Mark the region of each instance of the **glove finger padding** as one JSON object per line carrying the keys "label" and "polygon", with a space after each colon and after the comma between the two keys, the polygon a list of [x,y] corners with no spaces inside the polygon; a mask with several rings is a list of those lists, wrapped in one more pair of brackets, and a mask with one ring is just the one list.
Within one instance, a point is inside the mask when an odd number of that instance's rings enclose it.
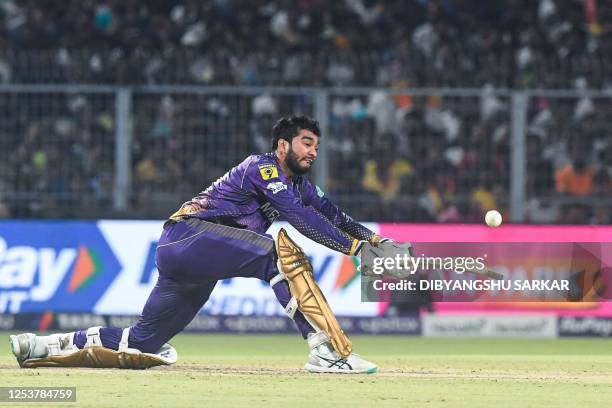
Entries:
{"label": "glove finger padding", "polygon": [[367,240],[372,246],[376,247],[380,246],[378,245],[385,242],[394,242],[394,241],[388,238],[385,238],[380,236],[376,234],[373,235]]}
{"label": "glove finger padding", "polygon": [[335,350],[344,358],[348,357],[352,351],[352,343],[343,331],[314,278],[312,266],[301,248],[293,241],[289,237],[285,230],[281,229],[278,234],[276,246],[280,269],[287,279],[291,295],[298,301],[298,308],[316,330],[324,331],[329,337]]}

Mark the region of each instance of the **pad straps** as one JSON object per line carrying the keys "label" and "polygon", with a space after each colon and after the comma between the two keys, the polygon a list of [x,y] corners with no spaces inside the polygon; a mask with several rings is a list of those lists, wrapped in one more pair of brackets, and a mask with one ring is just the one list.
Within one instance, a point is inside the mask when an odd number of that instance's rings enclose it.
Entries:
{"label": "pad straps", "polygon": [[282,280],[287,280],[287,278],[284,273],[280,272],[270,280],[270,286],[272,287]]}
{"label": "pad straps", "polygon": [[94,346],[103,346],[102,341],[101,343],[100,330],[101,326],[95,326],[97,327],[92,327],[87,329],[86,335],[87,337],[85,345],[85,349],[86,348]]}
{"label": "pad straps", "polygon": [[298,303],[296,298],[292,297],[286,306],[285,309],[286,314],[292,319],[293,319],[295,314],[298,309]]}
{"label": "pad straps", "polygon": [[[293,320],[295,314],[298,309],[298,303],[296,297],[291,297],[290,301],[287,304],[284,309],[286,314]],[[284,273],[280,272],[270,280],[270,286],[272,287],[280,282],[284,280],[287,281],[287,277]]]}
{"label": "pad straps", "polygon": [[129,344],[129,327],[123,329],[122,336],[118,346],[118,352],[125,352],[129,347],[128,342]]}
{"label": "pad straps", "polygon": [[47,355],[49,356],[53,356],[60,355],[61,353],[61,349],[60,336],[56,334],[55,335],[51,335],[49,336],[49,340],[46,345],[47,351]]}
{"label": "pad straps", "polygon": [[311,334],[309,334],[307,341],[308,345],[310,349],[313,349],[317,347],[330,341],[329,337],[326,333],[322,331],[318,331],[318,332]]}

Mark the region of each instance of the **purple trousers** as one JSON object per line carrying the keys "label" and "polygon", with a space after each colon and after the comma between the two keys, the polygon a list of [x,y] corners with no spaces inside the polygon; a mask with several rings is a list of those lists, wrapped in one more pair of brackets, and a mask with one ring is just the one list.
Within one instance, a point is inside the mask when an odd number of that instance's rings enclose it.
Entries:
{"label": "purple trousers", "polygon": [[[186,327],[200,310],[208,299],[218,280],[236,277],[251,277],[260,279],[268,282],[279,273],[276,264],[275,242],[272,238],[248,230],[225,226],[193,218],[190,218],[165,227],[157,246],[156,257],[159,278],[145,305],[139,320],[130,328],[129,339],[129,347],[138,349],[143,352],[155,352],[165,343]],[[110,327],[99,330],[103,346],[117,350],[123,329]],[[287,282],[282,280],[272,287],[281,306],[285,307],[291,298]],[[299,310],[294,316],[294,321],[304,338],[313,330]],[[86,329],[75,333],[75,344],[82,349],[86,340]]]}

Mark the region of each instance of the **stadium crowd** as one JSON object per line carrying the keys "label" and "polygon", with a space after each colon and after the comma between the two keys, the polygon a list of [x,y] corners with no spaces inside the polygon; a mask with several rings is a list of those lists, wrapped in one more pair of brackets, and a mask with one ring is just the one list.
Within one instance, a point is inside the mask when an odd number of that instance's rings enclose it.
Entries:
{"label": "stadium crowd", "polygon": [[[120,83],[185,83],[261,85],[389,85],[475,87],[488,83],[496,87],[572,87],[576,76],[588,77],[590,88],[608,85],[611,79],[608,69],[612,55],[612,32],[610,28],[607,2],[592,0],[502,0],[491,2],[475,0],[349,0],[329,2],[322,0],[185,0],[120,1],[116,0],[45,0],[5,0],[0,3],[0,50],[0,78],[5,82]],[[599,7],[599,13],[589,13],[587,5],[592,3]]]}
{"label": "stadium crowd", "polygon": [[[612,9],[606,2],[569,0],[511,0],[488,2],[473,0],[351,0],[328,2],[321,0],[107,1],[7,0],[0,2],[0,83],[264,85],[343,86],[479,88],[477,97],[419,96],[375,91],[364,94],[330,96],[330,135],[324,135],[331,154],[328,192],[357,218],[386,221],[481,221],[483,211],[493,208],[507,209],[510,183],[510,101],[494,91],[499,88],[608,89],[612,84],[609,68],[612,62]],[[0,217],[98,217],[102,216],[163,217],[180,201],[222,174],[228,167],[252,152],[269,150],[267,135],[275,118],[294,112],[312,113],[311,95],[277,96],[135,94],[132,124],[133,194],[129,213],[112,213],[115,108],[113,95],[85,94],[15,95],[0,98],[0,135],[5,157],[0,164]],[[527,222],[611,223],[612,161],[612,104],[609,99],[584,96],[577,98],[531,98],[527,117]]]}

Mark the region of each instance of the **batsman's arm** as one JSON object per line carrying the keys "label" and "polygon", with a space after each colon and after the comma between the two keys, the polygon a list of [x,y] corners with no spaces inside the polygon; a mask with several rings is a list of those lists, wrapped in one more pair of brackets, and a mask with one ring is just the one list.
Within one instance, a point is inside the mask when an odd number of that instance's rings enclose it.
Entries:
{"label": "batsman's arm", "polygon": [[380,242],[388,241],[389,239],[380,237],[375,233],[361,224],[357,222],[351,217],[340,209],[336,204],[329,200],[322,190],[317,186],[313,185],[309,180],[303,179],[302,186],[302,195],[304,199],[304,203],[311,206],[326,217],[332,225],[354,238],[361,241],[367,241],[376,247]]}
{"label": "batsman's arm", "polygon": [[297,194],[293,190],[292,185],[286,178],[279,168],[278,177],[264,179],[258,170],[257,166],[251,166],[246,172],[243,188],[251,189],[263,197],[294,227],[301,233],[312,240],[336,251],[351,255],[355,253],[359,245],[359,241],[351,237],[331,224],[324,216],[313,208],[305,205]]}

